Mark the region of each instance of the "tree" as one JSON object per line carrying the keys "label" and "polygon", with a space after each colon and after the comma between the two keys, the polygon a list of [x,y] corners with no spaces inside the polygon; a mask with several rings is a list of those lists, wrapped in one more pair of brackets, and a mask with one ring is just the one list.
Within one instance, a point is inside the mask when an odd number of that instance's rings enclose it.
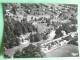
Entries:
{"label": "tree", "polygon": [[14,57],[17,58],[28,58],[39,57],[43,57],[44,54],[40,51],[40,47],[30,44],[29,46],[24,48],[22,51],[23,52],[17,51],[14,55]]}
{"label": "tree", "polygon": [[4,46],[7,48],[11,48],[15,46],[18,46],[19,44],[19,39],[17,38],[16,37],[13,32],[12,25],[10,25],[8,21],[6,21],[4,26],[5,28],[4,33],[5,31],[4,38],[5,38],[4,42]]}
{"label": "tree", "polygon": [[42,38],[40,34],[38,33],[34,34],[31,34],[30,37],[30,42],[37,42],[41,40]]}

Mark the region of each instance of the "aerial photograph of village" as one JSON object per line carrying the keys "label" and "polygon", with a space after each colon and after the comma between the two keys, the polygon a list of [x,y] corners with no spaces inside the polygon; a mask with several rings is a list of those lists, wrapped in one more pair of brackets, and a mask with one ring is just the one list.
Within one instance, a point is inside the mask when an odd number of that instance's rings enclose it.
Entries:
{"label": "aerial photograph of village", "polygon": [[41,3],[4,3],[2,4],[3,8],[3,12],[4,26],[4,38],[3,42],[4,52],[4,57],[7,58],[36,58],[59,57],[77,57],[79,56],[78,43],[78,34],[77,30],[78,26],[78,22],[77,18],[78,12],[78,5],[76,4],[59,4],[45,3],[47,4]]}

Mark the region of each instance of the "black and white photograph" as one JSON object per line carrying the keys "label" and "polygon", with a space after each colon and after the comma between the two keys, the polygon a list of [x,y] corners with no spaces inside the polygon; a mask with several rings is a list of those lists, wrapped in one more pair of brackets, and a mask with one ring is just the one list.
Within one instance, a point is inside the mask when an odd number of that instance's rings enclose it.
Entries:
{"label": "black and white photograph", "polygon": [[45,3],[47,4],[43,3],[4,3],[2,4],[3,8],[3,12],[4,24],[4,39],[3,43],[4,51],[4,57],[7,58],[40,58],[57,57],[77,57],[79,56],[78,41],[78,31],[77,33],[78,23],[77,19],[78,11],[78,5],[76,4],[59,4]]}

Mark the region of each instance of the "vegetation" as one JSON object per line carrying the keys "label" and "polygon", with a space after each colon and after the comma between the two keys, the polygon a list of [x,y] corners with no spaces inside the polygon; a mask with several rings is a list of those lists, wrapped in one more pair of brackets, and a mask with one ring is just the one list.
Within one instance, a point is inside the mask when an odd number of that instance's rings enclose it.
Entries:
{"label": "vegetation", "polygon": [[14,55],[14,57],[17,58],[32,58],[39,57],[43,57],[44,56],[42,52],[41,53],[40,48],[34,45],[30,44],[29,46],[24,48],[22,51],[23,52],[17,51]]}
{"label": "vegetation", "polygon": [[[77,30],[77,5],[73,4],[75,5],[71,4],[44,4],[41,3],[37,4],[38,3],[34,4],[36,3],[31,4],[27,4],[19,3],[21,4],[13,3],[4,3],[3,6],[4,22],[4,47],[7,49],[14,48],[12,47],[19,46],[21,41],[27,40],[30,41],[30,45],[22,50],[23,51],[17,51],[14,55],[14,57],[25,57],[23,58],[28,57],[43,57],[44,53],[43,55],[41,51],[40,52],[40,48],[41,47],[37,46],[31,44],[36,43],[42,40],[48,40],[49,36],[48,36],[51,32],[53,30],[55,31],[54,38],[51,39],[56,39],[62,36],[63,36],[62,30],[65,31],[66,34],[65,35],[71,32],[76,32]],[[64,39],[68,39],[68,40],[72,39],[74,41],[69,42],[69,44],[79,45],[76,42],[77,38],[73,39],[71,37],[69,38],[70,37]],[[29,33],[29,37],[28,35]],[[23,40],[20,40],[21,39]]]}

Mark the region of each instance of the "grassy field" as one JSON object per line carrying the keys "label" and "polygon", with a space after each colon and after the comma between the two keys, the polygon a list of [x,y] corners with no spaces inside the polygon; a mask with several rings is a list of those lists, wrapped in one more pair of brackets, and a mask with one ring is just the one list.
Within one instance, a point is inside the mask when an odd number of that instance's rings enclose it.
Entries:
{"label": "grassy field", "polygon": [[77,57],[76,56],[78,57],[78,47],[74,45],[68,44],[68,45],[60,47],[55,50],[49,51],[51,52],[46,53],[46,56],[44,57],[75,57],[73,56]]}

